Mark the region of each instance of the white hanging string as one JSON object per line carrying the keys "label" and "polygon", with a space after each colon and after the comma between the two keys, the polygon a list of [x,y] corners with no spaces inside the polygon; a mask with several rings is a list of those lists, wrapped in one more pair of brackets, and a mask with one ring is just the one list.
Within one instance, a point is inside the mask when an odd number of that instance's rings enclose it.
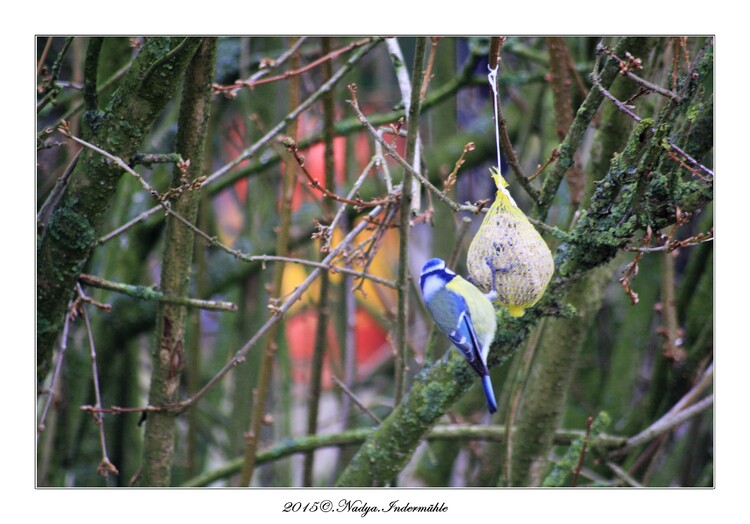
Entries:
{"label": "white hanging string", "polygon": [[493,94],[494,119],[495,123],[494,129],[495,133],[497,157],[497,166],[498,170],[501,174],[501,154],[499,132],[498,88],[497,87],[497,76],[499,65],[496,65],[493,69],[488,66],[489,71],[488,78]]}
{"label": "white hanging string", "polygon": [[[498,93],[497,76],[499,65],[496,65],[493,69],[488,66],[489,71],[488,76],[488,80],[492,89],[493,96],[494,119],[495,123],[494,130],[495,134],[497,158],[497,171],[500,177],[502,177],[501,164],[501,153],[499,131],[499,113],[498,102],[499,98]],[[498,182],[498,190],[502,191],[507,197],[514,207],[518,207],[507,188]]]}

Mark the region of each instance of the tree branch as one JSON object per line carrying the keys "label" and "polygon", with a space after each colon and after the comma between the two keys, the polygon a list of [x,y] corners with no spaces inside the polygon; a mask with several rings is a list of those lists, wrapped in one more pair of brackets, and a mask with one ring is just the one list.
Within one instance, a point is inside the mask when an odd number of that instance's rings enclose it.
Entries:
{"label": "tree branch", "polygon": [[[122,170],[101,156],[89,153],[80,157],[65,194],[53,211],[47,227],[38,244],[37,253],[38,270],[37,275],[37,377],[40,382],[48,372],[55,340],[63,323],[67,305],[73,295],[76,280],[96,243],[97,231],[103,223],[106,211],[112,200]],[[104,112],[101,116],[93,115],[84,122],[84,138],[96,145],[112,145],[114,155],[127,158],[134,154],[159,113],[171,98],[190,57],[200,43],[200,39],[190,39],[180,56],[173,56],[168,64],[160,60],[166,55],[165,44],[173,41],[168,38],[153,38],[148,41],[128,72]],[[159,85],[149,92],[146,100],[137,88],[143,74],[157,62],[164,64]]]}
{"label": "tree branch", "polygon": [[79,281],[91,286],[116,292],[142,300],[153,300],[161,302],[208,310],[236,312],[237,308],[236,304],[230,302],[195,299],[187,297],[172,296],[166,295],[162,292],[150,287],[113,282],[96,276],[81,273],[79,276]]}

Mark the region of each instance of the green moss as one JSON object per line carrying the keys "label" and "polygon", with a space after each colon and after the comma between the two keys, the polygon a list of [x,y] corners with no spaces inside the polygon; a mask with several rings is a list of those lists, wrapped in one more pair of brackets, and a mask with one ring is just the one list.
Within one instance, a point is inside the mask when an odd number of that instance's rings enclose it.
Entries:
{"label": "green moss", "polygon": [[559,165],[563,168],[567,169],[573,166],[574,162],[573,158],[570,154],[570,147],[566,144],[560,148],[560,156],[558,160]]}
{"label": "green moss", "polygon": [[697,119],[700,112],[700,109],[694,105],[691,105],[688,109],[686,114],[687,118],[690,122],[694,122]]}
{"label": "green moss", "polygon": [[93,244],[96,238],[94,229],[89,220],[86,216],[78,213],[69,207],[63,207],[54,213],[48,228],[48,233],[57,240],[70,248],[78,250],[84,250]]}
{"label": "green moss", "polygon": [[426,385],[421,392],[420,417],[428,419],[432,419],[442,414],[448,396],[445,391],[443,386],[435,381]]}
{"label": "green moss", "polygon": [[708,47],[702,59],[698,65],[698,72],[701,77],[707,77],[711,75],[713,71],[713,65],[714,61],[713,52],[713,46]]}
{"label": "green moss", "polygon": [[42,318],[37,321],[36,326],[36,330],[38,334],[44,334],[53,332],[56,333],[59,328],[59,326],[50,322],[43,318]]}
{"label": "green moss", "polygon": [[131,140],[135,143],[141,143],[143,136],[143,126],[139,122],[133,123],[128,119],[122,118],[117,121],[117,127],[122,133],[123,137],[127,137],[127,139]]}
{"label": "green moss", "polygon": [[96,134],[97,131],[103,122],[104,120],[104,115],[101,111],[93,110],[89,110],[84,113],[83,117],[84,123],[88,126],[92,133]]}
{"label": "green moss", "polygon": [[[101,225],[122,171],[90,152],[78,164],[60,208],[54,213],[38,246],[37,255],[40,293],[45,296],[38,303],[37,322],[43,326],[61,326],[77,275],[87,262],[91,247],[96,239],[96,230]],[[83,126],[84,138],[122,158],[129,158],[137,151],[154,121],[180,85],[180,72],[200,43],[201,39],[167,38],[149,38],[131,68],[121,81],[104,114],[90,113],[86,115],[87,125]],[[52,329],[45,333],[38,332],[37,343],[39,365],[38,380],[42,379],[45,371],[49,366],[56,333]],[[165,64],[159,61],[174,49],[174,55],[169,57],[170,78],[156,79],[145,89],[138,89],[146,72],[159,69]],[[182,41],[186,44],[176,49]]]}

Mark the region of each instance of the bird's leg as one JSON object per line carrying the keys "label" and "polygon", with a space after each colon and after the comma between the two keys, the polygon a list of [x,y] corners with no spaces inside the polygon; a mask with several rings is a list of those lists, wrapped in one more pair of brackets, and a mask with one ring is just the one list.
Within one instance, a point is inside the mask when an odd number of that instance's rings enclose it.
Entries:
{"label": "bird's leg", "polygon": [[498,294],[496,288],[495,278],[494,278],[496,271],[492,262],[491,258],[489,257],[485,257],[485,261],[490,269],[492,275],[491,279],[492,285],[492,289],[484,295],[493,303],[497,298]]}
{"label": "bird's leg", "polygon": [[492,274],[492,289],[487,293],[485,295],[489,300],[493,302],[497,299],[498,293],[496,288],[495,273],[506,273],[512,269],[512,265],[502,268],[496,268],[493,263],[492,259],[489,256],[485,257],[485,262],[489,268]]}

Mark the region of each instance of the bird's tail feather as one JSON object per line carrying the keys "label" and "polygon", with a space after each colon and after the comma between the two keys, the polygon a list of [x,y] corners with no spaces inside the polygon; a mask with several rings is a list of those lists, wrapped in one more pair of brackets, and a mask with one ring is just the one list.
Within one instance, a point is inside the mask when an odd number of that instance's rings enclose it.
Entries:
{"label": "bird's tail feather", "polygon": [[491,414],[497,412],[497,405],[491,380],[489,375],[484,375],[482,378],[482,382],[489,410]]}

